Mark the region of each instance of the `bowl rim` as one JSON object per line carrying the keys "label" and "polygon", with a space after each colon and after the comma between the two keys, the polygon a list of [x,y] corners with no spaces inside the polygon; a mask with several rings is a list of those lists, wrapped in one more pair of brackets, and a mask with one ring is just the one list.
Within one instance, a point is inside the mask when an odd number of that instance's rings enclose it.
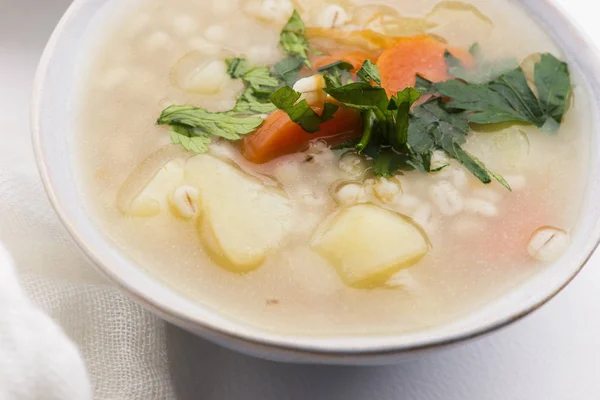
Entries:
{"label": "bowl rim", "polygon": [[[600,235],[597,231],[589,251],[564,282],[532,304],[527,307],[515,310],[509,317],[493,319],[492,321],[444,338],[410,344],[390,345],[382,347],[370,346],[363,348],[352,348],[334,349],[315,343],[311,345],[294,343],[293,338],[281,335],[285,340],[275,340],[257,337],[249,334],[243,330],[238,331],[228,330],[213,323],[192,318],[167,304],[160,304],[152,298],[151,294],[125,279],[104,265],[71,221],[57,195],[47,163],[41,139],[42,131],[40,113],[43,105],[42,99],[50,61],[65,28],[76,15],[80,7],[90,0],[75,0],[70,5],[56,26],[43,52],[35,75],[31,116],[32,141],[35,158],[44,188],[51,204],[77,246],[101,274],[140,304],[166,320],[187,330],[193,332],[231,348],[268,358],[273,351],[285,355],[292,355],[297,361],[324,362],[346,362],[350,360],[358,361],[398,355],[412,354],[447,346],[481,336],[502,328],[528,315],[548,302],[569,285],[587,263],[600,243]],[[592,51],[588,63],[600,66],[600,57],[596,46],[586,33],[577,27],[576,23],[569,13],[555,0],[538,0],[565,23],[565,29],[571,29],[573,34],[589,44]],[[527,9],[526,3],[530,0],[519,0],[520,5]],[[251,344],[250,352],[243,347]],[[235,322],[240,326],[248,326],[241,322]],[[178,296],[183,296],[176,291],[172,290]],[[313,342],[320,340],[315,336]]]}

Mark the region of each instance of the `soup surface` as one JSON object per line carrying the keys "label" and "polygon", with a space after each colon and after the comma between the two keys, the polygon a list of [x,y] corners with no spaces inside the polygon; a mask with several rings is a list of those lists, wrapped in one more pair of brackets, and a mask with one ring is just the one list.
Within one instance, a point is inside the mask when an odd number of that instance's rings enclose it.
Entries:
{"label": "soup surface", "polygon": [[[491,0],[452,2],[432,0],[332,1],[220,0],[215,2],[184,0],[132,0],[125,13],[105,15],[110,27],[90,46],[91,62],[85,70],[78,113],[79,135],[75,158],[80,170],[82,194],[95,221],[118,246],[150,274],[189,297],[233,319],[270,331],[318,336],[399,333],[423,329],[462,317],[527,280],[560,252],[574,226],[584,187],[588,137],[587,92],[572,69],[573,93],[560,127],[551,134],[528,123],[472,124],[463,148],[504,179],[511,191],[495,180],[485,185],[473,173],[439,149],[432,153],[430,173],[403,169],[378,177],[369,158],[351,150],[331,150],[331,141],[312,141],[291,154],[280,155],[281,144],[267,151],[245,139],[241,152],[238,141],[212,140],[208,154],[197,155],[173,143],[166,127],[155,124],[159,114],[170,105],[191,105],[211,111],[231,111],[244,88],[244,81],[228,76],[226,59],[243,58],[252,66],[272,66],[286,56],[279,35],[295,8],[305,23],[310,45],[318,50],[309,58],[321,66],[346,57],[349,50],[376,54],[383,87],[407,61],[387,71],[381,57],[384,48],[366,49],[373,43],[348,43],[352,36],[333,33],[369,29],[390,38],[406,37],[443,44],[466,65],[473,63],[467,51],[475,42],[488,61],[479,67],[492,80],[493,66],[515,58],[527,75],[542,52],[563,58],[562,52],[533,20],[512,2]],[[345,122],[359,115],[355,109],[341,107],[337,113],[348,112]],[[414,107],[424,104],[428,95],[424,93]],[[543,247],[551,242],[556,246],[548,252]]]}

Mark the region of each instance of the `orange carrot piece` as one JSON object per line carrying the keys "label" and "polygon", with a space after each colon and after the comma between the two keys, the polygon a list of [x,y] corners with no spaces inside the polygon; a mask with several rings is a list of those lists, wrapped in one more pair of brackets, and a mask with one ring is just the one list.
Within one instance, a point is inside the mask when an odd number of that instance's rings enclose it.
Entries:
{"label": "orange carrot piece", "polygon": [[356,72],[361,67],[365,60],[369,59],[374,62],[377,58],[377,57],[370,53],[361,50],[347,51],[337,50],[339,51],[333,51],[326,55],[320,55],[312,57],[311,61],[314,69],[315,70],[322,67],[340,60],[345,61],[353,65],[352,72]]}
{"label": "orange carrot piece", "polygon": [[409,87],[415,86],[417,73],[430,81],[437,82],[444,81],[452,78],[447,72],[447,67],[444,56],[446,50],[462,61],[467,67],[473,64],[472,56],[465,50],[451,47],[430,36],[417,36],[399,39],[396,44],[383,52],[377,61],[377,65],[380,71],[382,85],[390,95]]}
{"label": "orange carrot piece", "polygon": [[[281,110],[277,110],[267,117],[265,121],[255,132],[244,137],[242,144],[242,153],[246,159],[257,164],[265,163],[283,155],[295,153],[304,150],[310,141],[317,139],[325,140],[330,145],[334,146],[361,135],[362,131],[362,119],[358,111],[347,107],[340,106],[333,119],[325,122],[320,125],[321,130],[312,134],[306,132],[298,125],[290,120],[287,114]],[[314,108],[319,115],[323,110]]]}

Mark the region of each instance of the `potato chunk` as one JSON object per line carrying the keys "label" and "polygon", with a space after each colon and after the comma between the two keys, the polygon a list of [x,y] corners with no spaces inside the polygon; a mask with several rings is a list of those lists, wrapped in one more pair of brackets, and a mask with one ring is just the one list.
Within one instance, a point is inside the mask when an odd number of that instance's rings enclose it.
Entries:
{"label": "potato chunk", "polygon": [[281,244],[290,228],[292,217],[292,207],[290,201],[280,189],[267,186],[258,179],[243,172],[230,164],[208,155],[199,155],[189,159],[186,168],[185,179],[187,183],[198,188],[200,193],[202,212],[197,224],[201,241],[217,262],[230,271],[242,273],[255,269],[263,263],[268,253]]}
{"label": "potato chunk", "polygon": [[329,220],[325,227],[315,234],[312,240],[312,248],[326,258],[334,265],[342,280],[349,286],[360,288],[371,288],[384,285],[387,280],[401,269],[409,267],[419,261],[429,251],[429,243],[422,231],[413,224],[408,218],[396,213],[371,204],[359,204],[341,210]]}
{"label": "potato chunk", "polygon": [[183,160],[173,160],[162,166],[154,176],[140,192],[135,197],[129,205],[127,213],[134,216],[147,217],[157,215],[162,209],[166,209],[167,199],[170,194],[177,186],[181,184],[184,175]]}

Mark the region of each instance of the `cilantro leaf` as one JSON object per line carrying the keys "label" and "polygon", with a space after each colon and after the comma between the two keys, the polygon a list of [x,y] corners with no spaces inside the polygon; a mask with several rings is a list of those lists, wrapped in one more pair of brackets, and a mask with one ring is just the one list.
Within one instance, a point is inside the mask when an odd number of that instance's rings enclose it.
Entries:
{"label": "cilantro leaf", "polygon": [[418,74],[416,76],[416,81],[415,88],[419,93],[424,94],[436,94],[437,92],[436,84],[431,81],[430,81]]}
{"label": "cilantro leaf", "polygon": [[246,82],[251,86],[255,88],[259,88],[263,86],[273,87],[277,87],[279,84],[278,80],[275,77],[271,76],[269,69],[266,67],[256,67],[251,69],[245,73],[242,79]]}
{"label": "cilantro leaf", "polygon": [[543,54],[539,63],[536,64],[534,70],[534,78],[538,93],[541,108],[544,115],[548,118],[552,118],[556,123],[560,124],[568,103],[569,96],[572,90],[568,68],[566,63],[562,62],[550,54]]}
{"label": "cilantro leaf", "polygon": [[311,64],[308,58],[309,44],[305,36],[306,28],[304,23],[297,11],[295,9],[290,18],[282,30],[280,36],[280,44],[286,53],[290,55],[302,58],[303,62],[306,67],[311,68]]}
{"label": "cilantro leaf", "polygon": [[537,115],[541,114],[538,102],[528,85],[522,71],[518,69],[509,74],[500,77],[498,81],[483,85],[470,84],[455,80],[439,83],[435,85],[441,94],[451,98],[450,106],[458,109],[470,111],[469,122],[481,124],[491,124],[505,122],[525,122],[540,126],[541,119]]}
{"label": "cilantro leaf", "polygon": [[414,110],[409,128],[408,144],[415,154],[413,158],[413,165],[418,169],[430,172],[431,152],[438,148],[444,150],[448,155],[456,160],[466,168],[484,184],[490,183],[493,177],[510,190],[509,186],[502,177],[489,171],[482,162],[462,149],[461,145],[465,143],[467,134],[470,130],[466,112],[451,112],[445,108],[441,99],[435,99],[418,107]]}
{"label": "cilantro leaf", "polygon": [[380,152],[374,159],[372,170],[375,175],[389,178],[392,177],[394,172],[403,169],[414,169],[410,164],[409,156],[405,154],[397,153],[390,149],[387,149]]}
{"label": "cilantro leaf", "polygon": [[492,172],[478,159],[467,152],[459,145],[455,144],[454,150],[450,155],[460,163],[484,184],[489,184],[493,178],[510,191],[513,191],[507,181],[501,176]]}
{"label": "cilantro leaf", "polygon": [[252,132],[263,123],[263,118],[257,117],[245,117],[230,111],[228,112],[210,112],[204,109],[190,106],[170,106],[162,112],[157,122],[160,126],[165,124],[183,126],[193,129],[193,134],[197,135],[201,134],[218,136],[228,140],[239,140],[241,136]]}
{"label": "cilantro leaf", "polygon": [[356,145],[356,149],[361,152],[367,148],[371,143],[371,139],[373,135],[376,128],[377,118],[373,110],[370,109],[365,111],[363,115],[363,131],[362,136],[360,142]]}
{"label": "cilantro leaf", "polygon": [[348,83],[352,76],[351,72],[350,72],[353,68],[352,64],[341,60],[335,62],[324,66],[319,68],[318,72],[322,74],[326,83],[327,87],[339,87],[344,85]]}
{"label": "cilantro leaf", "polygon": [[242,114],[267,114],[275,110],[277,108],[268,100],[268,95],[273,92],[269,91],[266,92],[267,96],[259,96],[259,92],[251,87],[247,87],[238,99],[233,110],[235,113]]}
{"label": "cilantro leaf", "polygon": [[347,62],[342,60],[339,60],[332,63],[319,67],[317,71],[324,74],[329,74],[333,73],[338,70],[345,71],[349,71],[353,69],[353,65]]}
{"label": "cilantro leaf", "polygon": [[414,109],[408,134],[408,143],[416,150],[420,152],[424,150],[432,150],[429,143],[429,139],[420,138],[423,132],[428,132],[434,144],[449,153],[453,152],[454,143],[463,144],[470,129],[465,112],[450,112],[445,109],[441,99],[435,99],[425,103]]}
{"label": "cilantro leaf", "polygon": [[299,78],[299,73],[302,68],[304,64],[304,60],[300,57],[296,56],[289,56],[284,58],[278,62],[273,66],[273,72],[276,77],[287,85],[291,87]]}
{"label": "cilantro leaf", "polygon": [[469,111],[469,122],[481,124],[490,124],[504,122],[523,122],[532,124],[540,128],[547,127],[556,127],[561,121],[572,89],[567,66],[549,54],[544,54],[535,67],[535,77],[536,85],[540,99],[537,98],[529,86],[522,69],[519,67],[503,74],[490,82],[485,84],[471,84],[453,80],[436,84],[437,90],[443,95],[451,98],[450,106],[456,108]]}
{"label": "cilantro leaf", "polygon": [[271,76],[269,69],[266,67],[251,67],[247,60],[240,58],[235,58],[231,59],[227,59],[226,63],[228,67],[227,73],[234,79],[238,78],[244,80],[246,83],[254,88],[259,88],[263,86],[275,87],[279,85],[278,81],[275,77]]}
{"label": "cilantro leaf", "polygon": [[302,94],[295,91],[291,88],[284,86],[275,91],[270,97],[270,101],[278,108],[287,113],[291,120],[300,126],[307,132],[312,133],[319,131],[320,129],[319,125],[333,118],[334,113],[338,110],[338,106],[332,103],[325,103],[322,115],[319,116],[308,104],[305,100],[298,101]]}
{"label": "cilantro leaf", "polygon": [[252,67],[246,59],[240,58],[234,58],[225,60],[228,67],[227,73],[234,79],[242,79],[246,87],[238,99],[234,108],[233,112],[240,114],[264,114],[274,111],[275,107],[268,101],[268,97],[275,89],[279,84],[278,80],[270,74],[269,68],[263,67]]}
{"label": "cilantro leaf", "polygon": [[170,138],[173,144],[180,144],[187,150],[197,153],[204,153],[208,151],[208,145],[211,141],[210,137],[201,133],[200,135],[196,135],[193,128],[187,127],[183,125],[174,124],[169,127]]}
{"label": "cilantro leaf", "polygon": [[372,81],[378,85],[381,85],[380,73],[378,68],[372,61],[367,59],[364,62],[360,69],[356,73],[357,77],[363,81],[368,83]]}
{"label": "cilantro leaf", "polygon": [[485,166],[479,160],[468,153],[464,150],[458,144],[454,144],[454,148],[452,152],[453,157],[466,168],[483,183],[488,185],[491,181],[491,176],[489,172]]}
{"label": "cilantro leaf", "polygon": [[226,59],[225,62],[228,68],[227,72],[230,77],[234,79],[238,78],[242,78],[251,68],[250,63],[246,59],[235,57],[237,58]]}
{"label": "cilantro leaf", "polygon": [[370,84],[363,82],[355,82],[339,87],[332,87],[328,86],[323,90],[335,99],[347,106],[363,110],[366,110],[375,108],[385,113],[387,109],[389,101],[384,88],[371,86]]}
{"label": "cilantro leaf", "polygon": [[393,136],[392,143],[396,148],[400,148],[406,144],[408,139],[408,134],[410,114],[410,108],[420,97],[420,93],[412,88],[407,88],[399,92],[389,101],[388,109],[395,110],[395,135]]}

